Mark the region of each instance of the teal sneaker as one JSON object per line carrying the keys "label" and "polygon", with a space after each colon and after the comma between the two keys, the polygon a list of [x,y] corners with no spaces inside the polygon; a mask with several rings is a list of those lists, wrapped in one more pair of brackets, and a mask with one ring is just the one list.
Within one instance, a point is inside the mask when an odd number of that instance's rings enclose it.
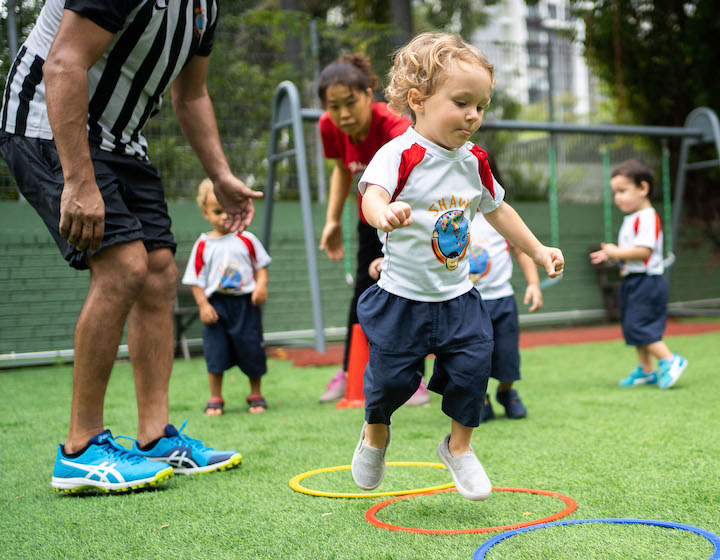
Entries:
{"label": "teal sneaker", "polygon": [[674,352],[672,359],[660,360],[659,365],[660,376],[659,387],[661,389],[666,389],[672,387],[677,381],[684,371],[687,366],[687,360]]}
{"label": "teal sneaker", "polygon": [[658,375],[656,370],[648,374],[644,373],[642,368],[639,364],[626,378],[622,379],[619,383],[620,386],[628,387],[645,384],[658,384]]}
{"label": "teal sneaker", "polygon": [[51,485],[55,491],[74,492],[97,488],[107,492],[123,492],[148,486],[165,480],[173,476],[173,469],[168,464],[153,462],[130,452],[115,442],[109,429],[104,431],[90,439],[84,451],[78,455],[66,455],[63,444],[58,447]]}
{"label": "teal sneaker", "polygon": [[132,452],[149,460],[168,464],[172,466],[175,473],[189,475],[220,470],[225,470],[239,465],[242,461],[242,455],[235,451],[217,451],[207,446],[200,440],[191,438],[181,433],[187,423],[186,419],[179,430],[169,423],[165,428],[165,436],[160,438],[150,449],[143,449],[135,439],[124,436],[119,436],[133,441]]}

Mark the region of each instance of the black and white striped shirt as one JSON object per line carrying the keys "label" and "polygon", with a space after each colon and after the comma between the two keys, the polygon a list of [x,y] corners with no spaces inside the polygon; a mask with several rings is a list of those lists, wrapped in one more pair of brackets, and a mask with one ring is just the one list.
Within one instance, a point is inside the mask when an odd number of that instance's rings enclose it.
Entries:
{"label": "black and white striped shirt", "polygon": [[64,9],[71,10],[89,19],[101,27],[115,34],[109,48],[88,72],[89,99],[88,122],[88,136],[90,143],[109,151],[143,158],[147,157],[147,143],[141,132],[148,119],[159,111],[163,95],[193,55],[208,56],[212,47],[217,18],[217,0],[47,0],[33,29],[20,50],[8,75],[0,115],[0,129],[12,134],[48,139],[53,137],[47,114],[42,66],[58,29]]}

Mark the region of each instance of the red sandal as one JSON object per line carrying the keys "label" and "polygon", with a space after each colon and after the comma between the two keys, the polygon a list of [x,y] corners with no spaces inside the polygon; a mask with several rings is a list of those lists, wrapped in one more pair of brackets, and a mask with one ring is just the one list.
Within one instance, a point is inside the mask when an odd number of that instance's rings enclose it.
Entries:
{"label": "red sandal", "polygon": [[[206,405],[204,412],[204,416],[218,416],[224,414],[224,400],[219,397],[211,397]],[[214,412],[218,410],[220,412]]]}
{"label": "red sandal", "polygon": [[263,396],[259,394],[249,395],[246,400],[249,406],[249,410],[251,414],[258,414],[262,413],[266,411],[268,407],[267,403]]}

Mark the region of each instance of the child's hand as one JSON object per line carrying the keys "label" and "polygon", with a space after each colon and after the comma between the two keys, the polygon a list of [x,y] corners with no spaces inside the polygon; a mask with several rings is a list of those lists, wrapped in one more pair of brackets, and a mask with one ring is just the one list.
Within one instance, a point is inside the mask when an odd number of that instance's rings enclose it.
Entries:
{"label": "child's hand", "polygon": [[381,264],[384,257],[379,257],[371,262],[368,268],[368,273],[374,280],[378,280],[381,273]]}
{"label": "child's hand", "polygon": [[252,292],[251,299],[252,304],[256,306],[261,306],[265,304],[267,300],[267,289],[264,287],[256,286],[255,290]]}
{"label": "child's hand", "polygon": [[409,226],[412,222],[412,218],[410,217],[411,209],[407,203],[400,201],[396,201],[389,204],[378,218],[378,228],[386,232],[390,232],[398,228]]}
{"label": "child's hand", "polygon": [[564,257],[560,249],[551,247],[542,246],[538,251],[536,255],[533,259],[537,266],[545,269],[550,278],[555,278],[559,276],[563,273],[564,265]]}
{"label": "child's hand", "polygon": [[618,249],[617,245],[610,243],[601,243],[601,249],[590,254],[591,264],[598,264],[610,260],[617,260],[617,255]]}
{"label": "child's hand", "polygon": [[543,304],[543,297],[542,292],[538,284],[529,284],[526,289],[524,297],[524,304],[532,304],[529,308],[529,312],[533,312],[541,308]]}
{"label": "child's hand", "polygon": [[205,305],[201,305],[199,309],[200,311],[200,317],[201,321],[205,324],[211,325],[216,323],[219,319],[217,312],[214,308],[210,303],[206,303]]}

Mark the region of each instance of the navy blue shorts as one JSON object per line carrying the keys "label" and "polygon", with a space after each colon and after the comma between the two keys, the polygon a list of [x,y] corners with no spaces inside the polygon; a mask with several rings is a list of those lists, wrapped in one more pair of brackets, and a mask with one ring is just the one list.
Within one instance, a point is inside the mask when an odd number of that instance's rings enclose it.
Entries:
{"label": "navy blue shorts", "polygon": [[520,379],[519,327],[518,310],[514,295],[502,298],[490,300],[483,300],[491,319],[494,333],[494,347],[492,357],[491,376],[501,382],[513,382]]}
{"label": "navy blue shorts", "polygon": [[267,372],[267,362],[264,341],[260,307],[253,305],[250,294],[237,296],[216,293],[209,298],[209,302],[215,309],[219,317],[218,321],[212,325],[203,324],[203,347],[208,373],[221,374],[232,367],[237,365],[248,378],[259,378]]}
{"label": "navy blue shorts", "polygon": [[476,427],[480,422],[480,415],[489,376],[493,345],[493,333],[490,318],[479,293],[474,289],[454,299],[443,302],[421,302],[409,300],[389,293],[374,284],[364,292],[358,301],[358,318],[369,343],[369,360],[364,373],[365,419],[368,423],[389,424],[392,413],[408,400],[418,388],[424,369],[424,362],[428,354],[435,354],[434,370],[428,386],[430,390],[443,395],[442,411],[463,426]]}
{"label": "navy blue shorts", "polygon": [[665,278],[661,275],[631,274],[623,279],[619,294],[619,301],[623,334],[626,344],[632,346],[645,346],[661,340],[666,329],[668,293],[668,287]]}
{"label": "navy blue shorts", "polygon": [[[105,227],[100,249],[121,243],[142,240],[147,251],[168,247],[175,253],[176,243],[171,232],[171,223],[160,177],[150,162],[127,156],[115,154],[91,145],[90,151],[95,171],[95,178],[105,205]],[[64,178],[54,141],[20,136],[0,131],[0,153],[7,162],[20,191],[44,221],[62,254],[72,267],[78,269],[88,269],[89,250],[77,251],[59,234],[60,202],[64,184]]]}

